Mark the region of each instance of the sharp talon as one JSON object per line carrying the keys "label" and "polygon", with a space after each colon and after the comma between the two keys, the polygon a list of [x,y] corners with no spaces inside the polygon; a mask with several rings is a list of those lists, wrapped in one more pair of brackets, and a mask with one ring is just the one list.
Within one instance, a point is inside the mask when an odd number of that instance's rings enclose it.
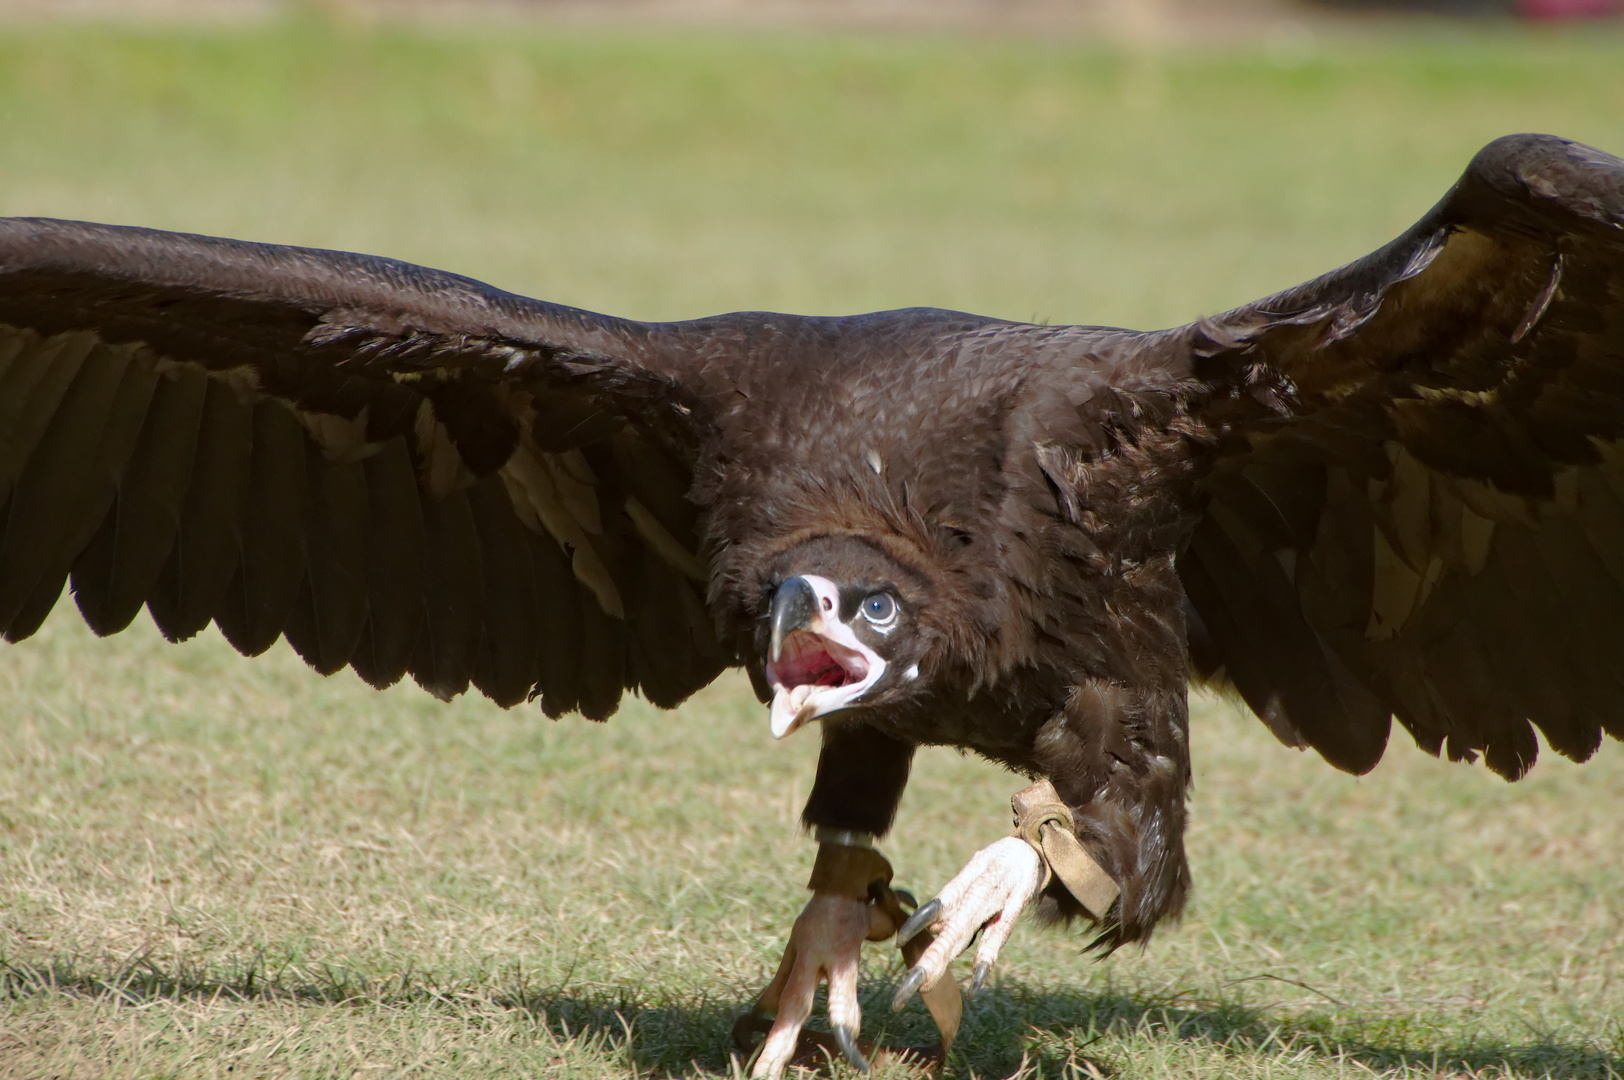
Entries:
{"label": "sharp talon", "polygon": [[911,892],[905,890],[897,889],[892,891],[901,904],[910,911],[916,910],[919,906],[917,900]]}
{"label": "sharp talon", "polygon": [[910,971],[899,985],[893,999],[892,1006],[894,1011],[899,1011],[904,1008],[925,980],[926,974],[925,969],[917,967]]}
{"label": "sharp talon", "polygon": [[976,996],[982,989],[990,970],[991,965],[988,961],[977,962],[973,970],[973,975],[968,994],[972,997]]}
{"label": "sharp talon", "polygon": [[856,1033],[845,1025],[833,1025],[833,1032],[835,1039],[847,1061],[858,1071],[865,1074],[870,1073],[870,1064],[858,1048],[856,1040]]}
{"label": "sharp talon", "polygon": [[899,930],[897,935],[899,944],[906,943],[938,919],[942,908],[941,899],[935,898],[918,907]]}

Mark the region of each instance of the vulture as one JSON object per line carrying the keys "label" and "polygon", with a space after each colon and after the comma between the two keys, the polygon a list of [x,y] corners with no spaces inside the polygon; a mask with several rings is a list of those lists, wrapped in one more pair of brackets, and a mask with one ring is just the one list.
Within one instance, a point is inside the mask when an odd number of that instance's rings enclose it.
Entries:
{"label": "vulture", "polygon": [[[1624,160],[1550,135],[1511,135],[1489,144],[1419,223],[1375,253],[1272,297],[1168,330],[1032,325],[931,308],[823,318],[750,311],[669,324],[636,322],[523,298],[467,278],[382,258],[62,220],[0,219],[0,631],[12,643],[34,634],[66,588],[97,635],[120,632],[143,608],[170,641],[214,625],[245,656],[285,639],[319,673],[349,668],[376,688],[409,677],[441,699],[475,688],[499,704],[605,720],[628,691],[671,708],[732,666],[746,669],[779,739],[817,720],[822,748],[803,820],[818,842],[808,905],[792,927],[781,967],[734,1034],[761,1043],[753,1076],[777,1077],[795,1052],[819,982],[828,980],[829,1047],[866,1068],[855,988],[861,943],[897,936],[907,965],[895,1002],[922,995],[949,1045],[963,1005],[948,963],[979,936],[973,982],[981,983],[1020,913],[1084,925],[1107,953],[1180,915],[1191,882],[1182,840],[1191,772],[1186,696],[1192,680],[1236,693],[1279,739],[1356,774],[1376,765],[1395,719],[1422,749],[1518,779],[1534,763],[1539,741],[1577,761],[1624,732]],[[1020,774],[1012,834],[990,823],[985,844],[932,901],[914,906],[880,852],[920,745],[965,747]]]}

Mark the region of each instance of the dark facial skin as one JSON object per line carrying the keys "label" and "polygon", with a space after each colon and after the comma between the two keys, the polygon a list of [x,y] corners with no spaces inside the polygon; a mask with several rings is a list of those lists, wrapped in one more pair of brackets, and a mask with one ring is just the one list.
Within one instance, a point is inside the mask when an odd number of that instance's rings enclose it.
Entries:
{"label": "dark facial skin", "polygon": [[891,703],[910,697],[921,680],[910,672],[923,658],[927,643],[921,632],[920,616],[929,597],[923,576],[857,537],[817,537],[788,551],[773,565],[773,573],[763,581],[763,617],[757,624],[756,640],[757,656],[767,656],[770,630],[765,614],[773,597],[785,581],[803,575],[817,575],[834,583],[839,593],[839,611],[832,614],[886,661],[886,674],[854,705],[854,709]]}

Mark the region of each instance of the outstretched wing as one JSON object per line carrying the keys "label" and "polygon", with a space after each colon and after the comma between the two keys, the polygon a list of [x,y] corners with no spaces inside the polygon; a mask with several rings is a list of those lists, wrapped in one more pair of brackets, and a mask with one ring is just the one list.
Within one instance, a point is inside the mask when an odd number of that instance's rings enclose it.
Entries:
{"label": "outstretched wing", "polygon": [[442,698],[474,686],[504,706],[539,695],[547,712],[607,717],[627,688],[670,706],[708,682],[729,662],[701,600],[706,571],[696,553],[695,508],[686,498],[708,422],[652,328],[512,296],[463,278],[384,259],[70,222],[0,219],[0,629],[11,642],[33,634],[70,581],[82,614],[99,635],[121,631],[144,605],[167,638],[181,641],[214,621],[237,650],[253,656],[284,636],[312,666],[327,674],[349,665],[376,687],[408,674]]}
{"label": "outstretched wing", "polygon": [[1523,134],[1498,140],[1480,152],[1448,195],[1403,237],[1365,259],[1301,286],[1185,329],[1200,374],[1246,388],[1203,406],[1221,441],[1204,487],[1209,502],[1180,565],[1193,610],[1192,651],[1198,670],[1225,678],[1286,743],[1313,746],[1334,765],[1363,772],[1378,761],[1395,715],[1423,747],[1468,760],[1481,751],[1491,769],[1514,779],[1531,765],[1538,749],[1530,720],[1557,751],[1579,760],[1594,752],[1603,731],[1624,737],[1624,161],[1563,139]]}

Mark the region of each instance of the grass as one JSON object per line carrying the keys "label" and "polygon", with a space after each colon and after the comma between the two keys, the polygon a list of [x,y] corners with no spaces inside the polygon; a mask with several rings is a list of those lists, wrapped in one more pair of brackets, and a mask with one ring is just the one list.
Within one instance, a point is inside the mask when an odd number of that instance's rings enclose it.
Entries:
{"label": "grass", "polygon": [[[1265,50],[1123,56],[1064,42],[749,35],[611,36],[535,28],[363,33],[300,23],[211,31],[7,27],[0,41],[0,212],[82,217],[385,253],[473,274],[514,290],[641,318],[687,317],[742,307],[837,312],[928,302],[1013,317],[1145,325],[1175,323],[1285,286],[1370,250],[1420,216],[1483,141],[1510,130],[1549,130],[1624,149],[1624,38],[1616,30],[1545,36],[1449,35]],[[746,686],[729,677],[672,715],[632,702],[606,727],[463,699],[443,706],[408,686],[376,695],[347,674],[319,680],[285,649],[243,662],[215,635],[170,648],[146,624],[96,644],[65,607],[37,638],[0,656],[0,1077],[727,1075],[727,1029],[774,964],[812,854],[795,827],[817,749],[808,736],[775,745]],[[1281,747],[1252,719],[1205,701],[1195,714],[1194,910],[1148,949],[1096,964],[1078,954],[1081,939],[1023,929],[969,1018],[954,1074],[1068,1077],[1613,1077],[1624,1073],[1624,754],[1611,743],[1583,769],[1549,756],[1517,786],[1398,747],[1372,776],[1357,780]],[[981,762],[934,750],[923,755],[890,850],[903,882],[927,893],[1002,829],[1012,780]],[[923,1040],[929,1023],[917,1006],[893,1019],[883,1005],[897,963],[875,948],[867,968],[867,1029]]]}

